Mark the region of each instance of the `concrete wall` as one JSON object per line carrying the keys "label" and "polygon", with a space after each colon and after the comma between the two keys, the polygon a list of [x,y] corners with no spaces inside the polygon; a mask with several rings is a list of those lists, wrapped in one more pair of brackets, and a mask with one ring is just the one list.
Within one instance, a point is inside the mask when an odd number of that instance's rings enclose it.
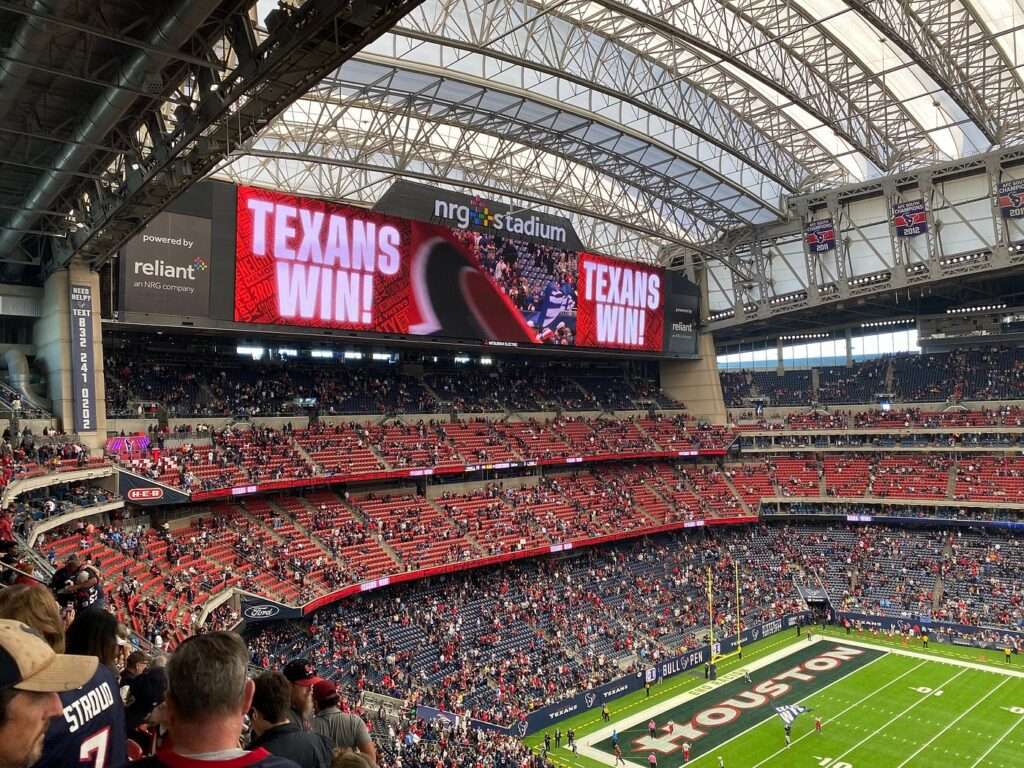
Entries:
{"label": "concrete wall", "polygon": [[717,365],[713,338],[711,334],[703,333],[698,336],[698,351],[700,358],[696,360],[666,360],[661,362],[660,369],[661,389],[669,396],[684,403],[688,414],[711,423],[721,425],[727,423],[727,415]]}

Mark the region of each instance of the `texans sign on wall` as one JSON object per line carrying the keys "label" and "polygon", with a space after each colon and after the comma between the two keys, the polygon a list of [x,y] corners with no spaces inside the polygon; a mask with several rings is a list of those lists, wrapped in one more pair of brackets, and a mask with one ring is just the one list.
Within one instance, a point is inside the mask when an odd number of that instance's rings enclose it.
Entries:
{"label": "texans sign on wall", "polygon": [[545,344],[658,352],[664,349],[663,315],[665,276],[662,270],[558,248],[387,215],[373,211],[240,186],[237,199],[236,271],[234,320],[239,322],[441,337],[511,345]]}

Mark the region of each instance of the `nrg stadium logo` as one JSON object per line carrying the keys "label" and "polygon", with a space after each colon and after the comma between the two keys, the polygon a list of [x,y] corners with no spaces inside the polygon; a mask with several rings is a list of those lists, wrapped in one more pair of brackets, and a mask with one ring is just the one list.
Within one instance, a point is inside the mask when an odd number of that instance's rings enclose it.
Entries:
{"label": "nrg stadium logo", "polygon": [[524,218],[510,213],[501,213],[493,211],[478,195],[470,199],[469,205],[442,199],[434,199],[433,216],[463,229],[475,228],[492,230],[512,235],[519,235],[547,240],[563,244],[567,242],[567,230],[563,227],[548,223],[533,215]]}

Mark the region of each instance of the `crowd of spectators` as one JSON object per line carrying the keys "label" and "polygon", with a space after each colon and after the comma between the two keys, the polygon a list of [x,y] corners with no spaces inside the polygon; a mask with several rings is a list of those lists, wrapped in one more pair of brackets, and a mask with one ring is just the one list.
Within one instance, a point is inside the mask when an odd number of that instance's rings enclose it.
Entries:
{"label": "crowd of spectators", "polygon": [[762,397],[772,406],[809,405],[814,402],[839,405],[873,403],[879,393],[893,394],[900,403],[918,403],[1005,400],[1024,399],[1024,351],[1020,348],[999,346],[924,354],[903,354],[856,362],[849,366],[824,366],[817,369],[817,385],[809,369],[787,370],[780,376],[774,371],[722,371],[721,376],[724,397],[728,407],[745,407],[750,399]]}
{"label": "crowd of spectators", "polygon": [[[417,364],[423,374],[411,373],[409,367],[389,362],[326,360],[287,357],[258,360],[212,350],[166,351],[154,365],[148,349],[141,345],[109,345],[106,363],[107,413],[109,418],[184,418],[294,416],[315,412],[324,415],[447,413],[452,408],[465,413],[552,410],[646,409],[651,402],[660,408],[679,409],[683,405],[661,392],[655,368],[637,371],[609,364],[590,370],[562,362],[494,359],[490,365]],[[571,338],[567,327],[553,333],[555,338]],[[195,364],[197,356],[204,359],[202,367]]]}

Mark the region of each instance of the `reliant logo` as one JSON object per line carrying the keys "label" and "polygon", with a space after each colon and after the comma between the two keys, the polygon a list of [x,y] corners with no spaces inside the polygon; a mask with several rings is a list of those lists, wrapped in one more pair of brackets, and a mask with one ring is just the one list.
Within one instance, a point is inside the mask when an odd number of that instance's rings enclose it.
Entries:
{"label": "reliant logo", "polygon": [[157,259],[153,261],[137,261],[134,265],[134,274],[152,277],[159,277],[193,281],[197,279],[197,270],[204,271],[209,267],[203,259],[197,259],[203,266],[197,267],[196,262],[186,266],[176,266],[161,259]]}
{"label": "reliant logo", "polygon": [[277,606],[263,604],[249,607],[244,610],[244,617],[251,619],[272,618],[280,612],[280,608]]}
{"label": "reliant logo", "polygon": [[514,235],[523,235],[563,243],[567,242],[567,234],[564,227],[546,223],[536,216],[523,218],[510,213],[505,214],[492,212],[479,197],[473,197],[469,205],[438,199],[434,200],[434,217],[455,223],[459,229],[467,229],[472,226],[503,232]]}

